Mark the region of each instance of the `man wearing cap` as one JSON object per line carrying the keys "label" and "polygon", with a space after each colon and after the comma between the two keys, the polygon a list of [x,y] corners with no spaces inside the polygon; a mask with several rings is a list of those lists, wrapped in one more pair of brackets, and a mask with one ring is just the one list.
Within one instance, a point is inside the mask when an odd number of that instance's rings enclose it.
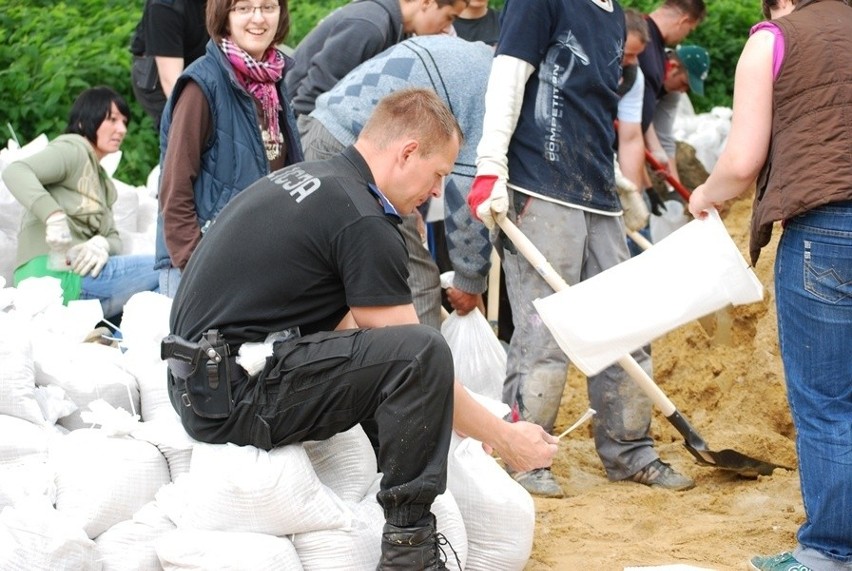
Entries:
{"label": "man wearing cap", "polygon": [[[669,61],[666,46],[675,46],[684,40],[706,16],[706,8],[703,0],[664,0],[661,4],[646,17],[649,30],[649,41],[645,50],[639,55],[639,64],[645,78],[645,88],[642,113],[642,129],[645,134],[646,145],[650,151],[662,161],[668,160],[668,154],[661,145],[653,126],[658,102],[666,93],[665,83]],[[653,189],[650,180],[646,175],[644,182],[646,195],[651,204],[651,212],[659,217],[666,206]],[[676,166],[669,160],[669,172],[677,177]]]}
{"label": "man wearing cap", "polygon": [[681,45],[673,50],[667,50],[667,63],[662,95],[657,102],[653,117],[652,123],[647,132],[647,136],[653,141],[655,135],[661,149],[666,154],[670,175],[679,180],[676,158],[676,144],[673,133],[674,122],[680,102],[686,93],[691,92],[700,96],[704,96],[704,84],[709,68],[710,60],[707,50],[697,45]]}

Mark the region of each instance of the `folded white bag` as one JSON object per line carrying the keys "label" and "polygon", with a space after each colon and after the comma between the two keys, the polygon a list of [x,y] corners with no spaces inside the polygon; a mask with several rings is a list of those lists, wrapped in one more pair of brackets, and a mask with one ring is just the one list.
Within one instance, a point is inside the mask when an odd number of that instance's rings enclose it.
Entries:
{"label": "folded white bag", "polygon": [[694,220],[677,230],[645,252],[576,285],[534,302],[536,309],[562,349],[576,366],[587,375],[596,374],[622,357],[689,321],[705,316],[730,304],[741,305],[763,300],[763,288],[729,235],[717,212],[713,209],[705,220]]}

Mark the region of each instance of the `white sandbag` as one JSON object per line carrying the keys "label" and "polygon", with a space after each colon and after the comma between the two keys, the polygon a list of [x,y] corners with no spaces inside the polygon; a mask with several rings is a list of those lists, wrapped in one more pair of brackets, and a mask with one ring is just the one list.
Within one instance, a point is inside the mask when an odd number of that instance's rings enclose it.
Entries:
{"label": "white sandbag", "polygon": [[[55,342],[49,338],[59,338],[63,344],[82,342],[104,317],[102,307],[99,300],[76,300],[69,302],[67,306],[59,304],[52,305],[33,317],[31,326],[34,360],[42,346],[55,347]],[[25,285],[29,279],[20,285]]]}
{"label": "white sandbag", "polygon": [[303,566],[306,571],[324,571],[330,569],[343,569],[354,571],[374,571],[380,559],[382,531],[385,520],[383,510],[376,500],[374,492],[359,502],[346,502],[353,515],[350,529],[323,530],[294,534],[292,540]]}
{"label": "white sandbag", "polygon": [[507,354],[487,320],[477,308],[462,317],[454,310],[441,325],[441,332],[447,341],[453,356],[456,378],[466,387],[473,392],[497,399],[502,397],[503,383],[506,373]]}
{"label": "white sandbag", "polygon": [[466,570],[499,570],[504,571],[524,569],[532,550],[535,522],[535,507],[531,496],[500,467],[494,459],[483,450],[480,442],[470,438],[462,439],[454,435],[448,462],[448,486],[463,517],[467,536],[467,551]]}
{"label": "white sandbag", "polygon": [[[17,231],[14,232],[0,228],[0,278],[3,278],[7,284],[11,285],[13,282],[16,258],[17,254]],[[4,207],[0,205],[0,213]]]}
{"label": "white sandbag", "polygon": [[177,478],[168,496],[157,495],[158,502],[179,528],[221,531],[243,531],[280,536],[322,529],[335,529],[348,527],[352,513],[333,492],[319,481],[301,444],[276,448],[268,452],[252,446],[239,446],[232,444],[215,445],[199,443],[194,446],[189,472]]}
{"label": "white sandbag", "polygon": [[156,164],[149,173],[146,179],[146,187],[148,196],[155,199],[158,197],[159,182],[160,174],[160,165]]}
{"label": "white sandbag", "polygon": [[0,514],[0,569],[7,571],[101,571],[101,566],[96,544],[73,522],[53,508],[45,498],[34,498],[25,504],[4,508]]}
{"label": "white sandbag", "polygon": [[0,464],[0,510],[7,506],[12,506],[29,500],[33,498],[46,498],[52,505],[55,501],[56,494],[53,470],[45,462],[34,462],[9,465]]}
{"label": "white sandbag", "polygon": [[664,201],[665,208],[659,216],[655,215],[650,216],[649,224],[651,236],[651,241],[655,244],[668,236],[676,230],[687,224],[690,220],[684,205],[680,200],[673,199]]}
{"label": "white sandbag", "polygon": [[62,418],[57,423],[70,430],[74,430],[90,426],[81,418],[81,413],[93,400],[102,399],[115,408],[122,408],[132,415],[138,414],[140,406],[138,385],[134,376],[125,370],[122,354],[119,349],[95,343],[79,343],[68,345],[51,344],[48,348],[34,350],[36,372],[35,379],[37,384],[42,386],[55,385],[60,386],[79,409],[70,415]]}
{"label": "white sandbag", "polygon": [[157,491],[169,481],[168,467],[165,459],[155,447],[149,443],[129,438],[109,438],[98,430],[80,429],[50,443],[50,460],[56,471],[57,498],[56,509],[79,522],[90,538],[95,538],[115,524],[128,519],[145,504],[153,500]]}
{"label": "white sandbag", "polygon": [[136,351],[151,359],[160,360],[160,344],[163,338],[169,334],[169,317],[172,306],[172,299],[164,295],[154,292],[146,291],[133,294],[124,306],[121,326],[123,337],[123,343],[128,350]]}
{"label": "white sandbag", "polygon": [[176,414],[173,418],[166,418],[141,423],[132,434],[134,438],[148,442],[156,447],[166,459],[169,468],[170,480],[175,481],[178,476],[189,472],[190,468],[193,448],[198,442],[188,435]]}
{"label": "white sandbag", "polygon": [[155,546],[156,540],[174,530],[175,526],[160,510],[155,502],[150,502],[138,511],[133,518],[116,524],[95,539],[101,558],[104,571],[158,571],[162,570]]}
{"label": "white sandbag", "polygon": [[116,201],[113,205],[112,210],[116,228],[120,234],[127,232],[137,232],[137,212],[139,204],[139,192],[137,188],[116,179],[111,179],[117,191],[117,197]]}
{"label": "white sandbag", "polygon": [[256,533],[242,532],[208,531],[189,529],[178,529],[164,535],[155,542],[157,553],[163,569],[167,571],[177,570],[210,571],[226,570],[231,571],[299,571],[303,568],[295,548],[289,539]]}
{"label": "white sandbag", "polygon": [[49,434],[43,427],[17,417],[0,414],[0,465],[6,465],[39,462],[45,462],[48,458]]}
{"label": "white sandbag", "polygon": [[468,550],[468,539],[464,519],[451,491],[447,490],[438,496],[437,496],[431,507],[431,511],[435,515],[437,532],[443,535],[446,540],[446,544],[439,543],[439,547],[446,562],[446,568],[461,571],[467,568]]}
{"label": "white sandbag", "polygon": [[357,425],[351,429],[323,441],[308,441],[303,443],[304,449],[320,481],[329,488],[343,501],[358,502],[362,499],[375,478],[377,471],[375,453],[361,425]]}
{"label": "white sandbag", "polygon": [[730,304],[739,305],[763,300],[763,287],[740,253],[714,209],[704,220],[694,220],[644,252],[570,288],[534,302],[537,311],[562,349],[576,366],[587,375],[596,374],[622,357],[683,324],[711,313]]}
{"label": "white sandbag", "polygon": [[128,349],[125,355],[125,364],[127,369],[136,379],[140,395],[141,417],[143,421],[174,420],[179,420],[179,416],[172,405],[170,400],[167,382],[167,362],[158,359],[154,360],[139,356],[136,351]]}
{"label": "white sandbag", "polygon": [[108,176],[112,178],[117,169],[122,157],[123,153],[120,149],[112,153],[107,154],[100,159],[100,166],[104,169]]}
{"label": "white sandbag", "polygon": [[125,366],[136,377],[140,393],[142,420],[149,421],[165,418],[173,420],[178,418],[170,402],[167,386],[166,364],[160,357],[160,345],[162,340],[169,332],[169,316],[172,304],[172,300],[166,296],[152,292],[140,292],[131,297],[125,305],[122,320],[123,344],[126,348],[125,357]]}
{"label": "white sandbag", "polygon": [[142,195],[140,199],[139,207],[137,213],[137,224],[138,232],[142,235],[148,236],[153,246],[155,237],[158,208],[159,207],[157,198]]}
{"label": "white sandbag", "polygon": [[70,399],[62,388],[56,385],[44,386],[36,387],[35,392],[35,397],[45,422],[50,425],[54,425],[59,419],[69,415],[78,410],[77,405]]}
{"label": "white sandbag", "polygon": [[52,277],[46,276],[29,278],[18,284],[15,299],[15,308],[23,318],[30,319],[52,306],[62,306],[63,294],[60,281]]}
{"label": "white sandbag", "polygon": [[24,321],[9,313],[0,313],[0,414],[13,416],[37,424],[43,424],[45,421],[35,396],[34,368],[32,350],[28,329]]}

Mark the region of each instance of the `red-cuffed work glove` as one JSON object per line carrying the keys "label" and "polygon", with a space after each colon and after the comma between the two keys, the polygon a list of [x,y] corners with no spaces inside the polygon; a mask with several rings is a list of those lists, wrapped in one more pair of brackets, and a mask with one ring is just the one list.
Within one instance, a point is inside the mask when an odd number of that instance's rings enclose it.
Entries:
{"label": "red-cuffed work glove", "polygon": [[508,196],[506,182],[495,175],[481,175],[475,177],[467,201],[472,214],[477,219],[481,220],[489,229],[493,229],[498,221],[506,216],[508,208]]}

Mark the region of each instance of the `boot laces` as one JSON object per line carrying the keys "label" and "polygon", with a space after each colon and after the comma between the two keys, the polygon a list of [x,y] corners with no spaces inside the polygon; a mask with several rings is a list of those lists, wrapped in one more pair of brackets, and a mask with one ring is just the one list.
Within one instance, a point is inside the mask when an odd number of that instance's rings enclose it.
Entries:
{"label": "boot laces", "polygon": [[444,546],[447,546],[452,553],[456,561],[458,569],[462,570],[462,565],[460,560],[456,551],[443,533],[436,532],[435,537],[437,546],[440,552],[440,557],[443,563],[447,563],[448,556]]}

